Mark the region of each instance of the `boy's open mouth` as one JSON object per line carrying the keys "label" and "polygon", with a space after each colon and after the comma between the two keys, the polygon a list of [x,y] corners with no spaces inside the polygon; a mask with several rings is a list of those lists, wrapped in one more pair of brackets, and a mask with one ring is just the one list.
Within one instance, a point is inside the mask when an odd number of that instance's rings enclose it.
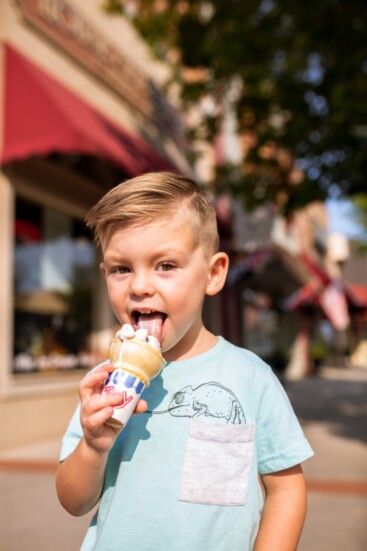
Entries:
{"label": "boy's open mouth", "polygon": [[134,329],[141,328],[147,329],[149,334],[157,338],[161,343],[162,337],[162,330],[164,322],[167,317],[165,313],[157,311],[151,310],[132,310],[132,316],[134,323]]}

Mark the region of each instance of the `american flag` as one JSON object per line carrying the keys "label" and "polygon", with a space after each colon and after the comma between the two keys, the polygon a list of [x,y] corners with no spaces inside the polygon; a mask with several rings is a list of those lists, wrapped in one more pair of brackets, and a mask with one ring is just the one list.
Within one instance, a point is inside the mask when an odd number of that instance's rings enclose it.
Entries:
{"label": "american flag", "polygon": [[350,321],[346,297],[341,285],[334,281],[325,287],[320,296],[320,302],[326,314],[336,329],[342,331],[346,329],[349,325]]}

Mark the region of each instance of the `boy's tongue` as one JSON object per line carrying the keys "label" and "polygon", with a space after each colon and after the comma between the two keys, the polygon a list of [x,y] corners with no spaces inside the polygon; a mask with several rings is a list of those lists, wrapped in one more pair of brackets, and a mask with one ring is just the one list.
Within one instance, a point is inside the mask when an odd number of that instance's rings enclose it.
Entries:
{"label": "boy's tongue", "polygon": [[140,314],[138,321],[138,327],[148,330],[148,334],[154,336],[161,343],[162,334],[163,314],[158,312],[154,312],[149,314]]}

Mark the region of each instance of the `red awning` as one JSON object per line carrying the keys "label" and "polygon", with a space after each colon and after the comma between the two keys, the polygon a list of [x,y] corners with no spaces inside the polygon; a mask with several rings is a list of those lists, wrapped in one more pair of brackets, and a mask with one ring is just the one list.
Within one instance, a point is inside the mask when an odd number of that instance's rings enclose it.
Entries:
{"label": "red awning", "polygon": [[325,285],[312,281],[298,290],[285,300],[283,304],[284,311],[292,311],[309,307],[313,307],[322,308],[336,329],[343,330],[347,328],[350,322],[349,311],[358,311],[364,313],[367,311],[367,287],[363,285],[338,282],[334,281]]}
{"label": "red awning", "polygon": [[347,300],[350,306],[357,309],[367,310],[367,287],[362,284],[353,284],[347,283],[345,286],[345,292]]}
{"label": "red awning", "polygon": [[[311,306],[320,306],[321,304],[320,298],[322,294],[331,284],[325,287],[312,281],[312,282],[304,286],[288,297],[283,304],[284,309],[291,311],[304,307]],[[344,293],[348,306],[355,309],[367,310],[367,286],[360,284],[356,284],[344,283],[339,289]]]}
{"label": "red awning", "polygon": [[320,301],[319,296],[322,289],[321,285],[317,284],[313,282],[310,282],[290,295],[283,303],[283,308],[287,311],[291,311],[310,306],[320,306]]}
{"label": "red awning", "polygon": [[5,45],[4,106],[4,132],[3,149],[0,153],[1,164],[35,155],[43,156],[55,152],[67,153],[76,152],[93,155],[104,158],[121,167],[129,174],[133,175],[152,170],[174,170],[174,166],[158,154],[140,138],[132,135],[116,125],[29,61],[9,45]]}

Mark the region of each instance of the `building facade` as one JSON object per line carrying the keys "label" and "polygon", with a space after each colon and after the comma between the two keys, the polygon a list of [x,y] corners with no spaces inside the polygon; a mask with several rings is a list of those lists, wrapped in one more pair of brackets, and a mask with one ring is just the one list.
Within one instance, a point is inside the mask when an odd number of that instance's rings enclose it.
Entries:
{"label": "building facade", "polygon": [[110,17],[102,11],[100,0],[2,0],[0,7],[0,62],[1,78],[0,97],[1,123],[0,218],[1,230],[0,245],[3,268],[1,272],[0,413],[4,420],[0,448],[25,445],[31,441],[61,435],[77,401],[77,382],[87,370],[107,354],[111,332],[116,322],[111,312],[98,266],[99,258],[83,223],[86,212],[106,191],[124,179],[146,171],[175,170],[191,176],[191,169],[182,152],[186,146],[184,131],[179,115],[162,93],[160,86],[166,75],[166,68],[151,60],[144,44],[123,17]]}

